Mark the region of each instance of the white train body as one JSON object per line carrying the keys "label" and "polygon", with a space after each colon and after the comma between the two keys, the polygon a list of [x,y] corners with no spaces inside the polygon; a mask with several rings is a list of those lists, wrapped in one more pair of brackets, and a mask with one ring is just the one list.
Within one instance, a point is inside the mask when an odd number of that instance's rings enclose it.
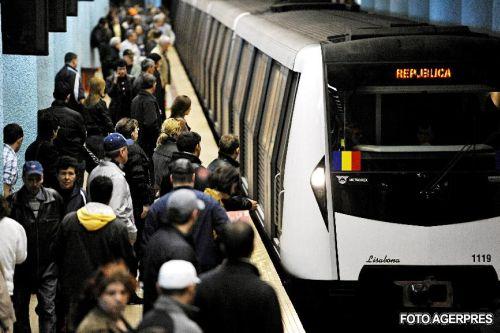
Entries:
{"label": "white train body", "polygon": [[[286,15],[294,14],[265,11],[269,6],[265,1],[179,1],[176,26],[179,44],[196,35],[196,16],[222,36],[232,35],[227,61],[210,59],[210,45],[225,45],[223,40],[195,41],[209,47],[208,51],[197,51],[197,45],[181,45],[180,52],[185,59],[200,57],[205,60],[205,78],[197,78],[197,71],[187,66],[201,97],[211,99],[204,92],[212,92],[202,85],[204,80],[221,90],[222,104],[229,100],[229,114],[223,109],[214,121],[221,135],[234,130],[242,137],[242,171],[249,194],[259,201],[263,209],[257,215],[264,229],[275,245],[285,270],[301,279],[329,281],[357,281],[363,268],[369,266],[492,266],[497,273],[500,268],[500,219],[492,207],[487,218],[472,208],[461,217],[445,216],[453,207],[453,194],[457,196],[457,212],[463,205],[463,191],[456,177],[445,184],[447,177],[433,183],[441,172],[446,176],[454,172],[455,164],[448,170],[442,170],[452,158],[458,156],[458,169],[463,170],[461,163],[473,158],[459,151],[467,141],[462,142],[448,132],[442,144],[423,147],[408,142],[405,132],[412,127],[392,113],[395,105],[410,95],[408,102],[401,104],[401,112],[408,110],[408,118],[416,117],[414,96],[424,92],[447,98],[453,93],[484,94],[498,88],[498,77],[482,79],[479,74],[466,80],[466,72],[458,78],[462,66],[459,57],[446,53],[446,47],[470,48],[475,42],[474,37],[452,38],[437,36],[435,41],[427,45],[422,32],[406,33],[400,31],[379,36],[368,36],[374,43],[354,40],[354,28],[331,27],[334,38],[322,38],[310,33],[315,26],[324,35],[330,21],[325,15],[341,19],[349,18],[358,29],[365,23],[371,27],[388,27],[390,22],[375,17],[371,23],[356,19],[354,15],[369,15],[344,12],[339,14],[317,11],[295,11],[296,27],[291,27]],[[252,62],[257,63],[259,55],[265,56],[271,67],[278,66],[295,80],[290,85],[296,89],[285,97],[292,106],[274,112],[291,112],[290,122],[280,116],[278,128],[287,133],[287,139],[277,132],[269,164],[262,166],[261,137],[265,136],[266,103],[251,117],[247,117],[252,107],[253,77],[244,85],[240,69],[247,64],[245,57],[246,48],[253,48]],[[334,170],[336,152],[361,151],[361,170]],[[347,142],[347,133],[353,133],[355,126],[363,127],[368,143],[354,146]],[[362,101],[366,100],[373,104],[374,119],[355,118],[350,111],[364,108]],[[319,197],[312,187],[312,174],[322,166],[324,187]],[[477,163],[489,168],[494,154],[489,147],[475,149],[484,155]],[[477,177],[489,192],[495,186],[497,170],[493,168],[486,180]],[[479,37],[477,45],[485,50],[498,50],[498,42]],[[432,70],[440,66],[448,68],[457,78],[437,77]],[[272,77],[250,66],[248,72],[266,78],[266,85],[272,85]],[[408,214],[395,208],[406,197],[418,203],[408,203]],[[246,89],[244,107],[238,111],[239,88]],[[431,215],[443,201],[443,222]],[[233,69],[231,60],[237,46],[241,63]],[[385,125],[390,115],[402,122],[401,129],[396,125]],[[484,62],[498,70],[498,62],[485,55]],[[399,167],[387,171],[382,157]],[[217,115],[220,110],[213,110],[209,100],[206,106],[210,115]],[[179,18],[189,12],[189,21],[179,24]],[[432,114],[424,113],[438,132]],[[258,144],[251,153],[249,139]],[[481,56],[476,56],[474,65],[481,66]],[[420,49],[412,60],[410,50]],[[279,221],[267,221],[266,217],[276,216]],[[456,186],[458,191],[443,189],[447,186]],[[386,137],[384,131],[393,126],[392,132]],[[407,185],[400,189],[398,177]],[[335,97],[339,101],[340,109],[334,107]],[[483,69],[476,73],[487,75],[488,71]],[[417,75],[427,75],[420,83]],[[428,171],[424,163],[430,155]],[[393,181],[387,174],[392,172],[396,175]],[[446,198],[439,198],[438,187]],[[365,46],[367,59],[362,62]],[[243,117],[234,123],[235,115]],[[468,183],[472,191],[479,189]],[[318,21],[310,18],[315,12]],[[270,194],[261,187],[271,188]],[[387,49],[376,52],[377,47]],[[346,37],[339,32],[344,29]]]}

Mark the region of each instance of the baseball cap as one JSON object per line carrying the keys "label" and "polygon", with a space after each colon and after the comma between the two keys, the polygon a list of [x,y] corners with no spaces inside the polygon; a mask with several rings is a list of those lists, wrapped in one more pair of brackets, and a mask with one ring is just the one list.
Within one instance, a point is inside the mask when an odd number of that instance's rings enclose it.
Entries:
{"label": "baseball cap", "polygon": [[175,160],[171,165],[170,168],[172,174],[192,174],[194,173],[194,169],[192,163],[188,160],[184,158],[183,158]]}
{"label": "baseball cap", "polygon": [[110,134],[104,138],[104,151],[109,152],[117,150],[121,148],[129,145],[129,144],[123,135],[119,133],[112,133]]}
{"label": "baseball cap", "polygon": [[40,162],[36,161],[26,161],[23,167],[23,174],[27,176],[27,175],[34,174],[43,175],[43,168]]}
{"label": "baseball cap", "polygon": [[195,209],[202,210],[206,207],[202,200],[197,199],[196,195],[193,190],[184,189],[180,189],[173,192],[170,196],[167,202],[167,210],[175,210],[180,216],[183,219],[189,216]]}
{"label": "baseball cap", "polygon": [[160,288],[166,289],[170,290],[183,289],[191,285],[200,283],[200,279],[197,277],[196,270],[192,263],[184,260],[170,260],[162,265],[159,272],[158,279],[158,284]]}

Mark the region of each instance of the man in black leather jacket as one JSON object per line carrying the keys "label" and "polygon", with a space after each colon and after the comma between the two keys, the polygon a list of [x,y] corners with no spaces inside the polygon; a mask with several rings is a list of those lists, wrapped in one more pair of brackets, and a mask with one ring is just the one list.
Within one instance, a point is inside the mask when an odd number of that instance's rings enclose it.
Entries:
{"label": "man in black leather jacket", "polygon": [[43,167],[38,161],[27,161],[23,167],[23,178],[24,186],[8,198],[12,208],[11,217],[22,225],[26,232],[28,244],[28,257],[23,264],[16,266],[14,277],[15,288],[13,297],[17,320],[15,324],[16,332],[31,332],[29,318],[29,305],[32,292],[36,292],[38,301],[37,312],[39,316],[39,322],[40,332],[54,332],[56,327],[55,298],[56,293],[57,277],[53,248],[64,212],[63,201],[61,197],[55,190],[43,187]]}

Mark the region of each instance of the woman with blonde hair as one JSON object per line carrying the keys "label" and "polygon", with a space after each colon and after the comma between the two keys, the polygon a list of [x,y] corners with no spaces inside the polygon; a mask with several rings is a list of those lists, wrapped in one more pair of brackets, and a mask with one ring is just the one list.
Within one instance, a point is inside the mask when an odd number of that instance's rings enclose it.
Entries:
{"label": "woman with blonde hair", "polygon": [[160,135],[157,142],[157,146],[153,154],[153,158],[155,181],[155,189],[159,190],[164,177],[169,175],[169,169],[168,167],[172,158],[172,153],[178,151],[176,143],[177,137],[183,132],[187,132],[186,123],[183,119],[175,118],[168,118],[163,122]]}
{"label": "woman with blonde hair", "polygon": [[103,99],[105,95],[105,82],[102,78],[94,77],[90,81],[90,91],[88,97],[84,100],[83,105],[84,105],[83,114],[87,130],[87,136],[92,136],[96,135],[101,136],[106,136],[114,131],[114,127],[106,103]]}

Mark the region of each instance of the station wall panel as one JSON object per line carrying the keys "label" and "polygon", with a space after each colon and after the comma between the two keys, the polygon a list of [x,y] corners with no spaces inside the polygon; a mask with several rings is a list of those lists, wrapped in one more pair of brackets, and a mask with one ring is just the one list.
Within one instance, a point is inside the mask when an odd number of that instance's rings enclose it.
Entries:
{"label": "station wall panel", "polygon": [[481,32],[487,32],[500,33],[500,0],[356,0],[361,6],[362,10],[370,11],[397,16],[407,17],[419,21],[442,24],[466,25]]}

